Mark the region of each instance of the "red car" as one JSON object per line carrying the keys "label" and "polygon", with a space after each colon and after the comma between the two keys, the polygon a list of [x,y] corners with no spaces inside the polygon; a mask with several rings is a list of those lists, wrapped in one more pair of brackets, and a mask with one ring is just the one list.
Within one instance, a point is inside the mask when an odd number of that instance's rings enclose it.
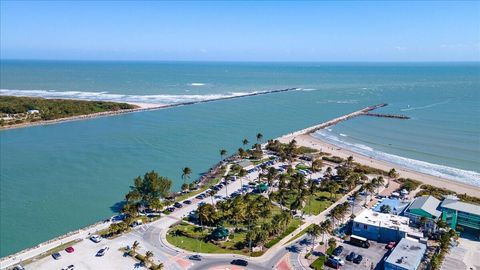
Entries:
{"label": "red car", "polygon": [[72,247],[68,247],[64,250],[68,253],[73,253],[74,252],[74,248]]}
{"label": "red car", "polygon": [[392,249],[396,246],[396,242],[389,242],[386,247],[386,249],[392,250],[390,249]]}

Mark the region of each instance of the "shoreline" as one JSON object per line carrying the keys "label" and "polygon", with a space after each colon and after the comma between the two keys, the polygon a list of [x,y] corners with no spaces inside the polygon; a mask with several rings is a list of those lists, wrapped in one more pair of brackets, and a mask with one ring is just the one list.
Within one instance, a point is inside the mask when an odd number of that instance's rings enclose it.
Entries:
{"label": "shoreline", "polygon": [[319,139],[311,135],[312,132],[306,132],[300,133],[297,132],[280,137],[278,140],[283,143],[287,143],[293,139],[297,140],[297,145],[304,146],[320,150],[342,158],[346,158],[350,156],[354,157],[355,162],[386,171],[395,168],[400,177],[415,179],[422,182],[422,183],[451,190],[459,194],[466,194],[471,196],[480,197],[480,187],[471,185],[457,181],[439,177],[420,172],[392,163],[376,159],[360,154],[349,149],[332,144]]}
{"label": "shoreline", "polygon": [[[317,130],[330,126],[342,121],[364,114],[366,109],[371,107],[362,109],[310,127],[281,136],[274,139],[286,144],[294,138],[297,142],[297,146],[305,146],[323,151],[346,159],[349,155],[354,157],[355,162],[387,171],[394,167],[398,173],[400,177],[411,178],[433,186],[445,188],[453,191],[459,194],[467,194],[471,196],[480,197],[480,187],[470,185],[452,180],[446,179],[405,168],[399,165],[375,159],[326,142],[312,136],[311,134]],[[92,232],[109,224],[100,221],[91,225],[68,233],[46,241],[35,246],[27,248],[10,255],[0,258],[0,268],[3,268],[2,262],[10,260],[15,260],[15,257],[30,253],[26,258],[31,258],[39,254],[34,253],[40,249],[44,249],[55,246],[59,242],[86,236],[87,232]],[[131,105],[145,106],[147,107],[132,109],[130,110],[139,111],[152,110],[165,108],[185,105],[185,104],[162,105],[164,107],[148,107],[148,104],[142,103],[136,103]],[[212,166],[211,171],[215,171],[218,167],[222,165],[222,161]],[[219,99],[194,102],[190,102],[186,105],[214,101]],[[229,97],[228,99],[239,97]],[[129,113],[124,111],[119,113]],[[291,90],[282,90],[286,92]],[[64,120],[68,122],[73,120]]]}
{"label": "shoreline", "polygon": [[[183,102],[168,104],[160,104],[148,103],[132,102],[110,101],[107,102],[125,103],[139,107],[138,108],[113,111],[108,111],[90,114],[62,118],[50,120],[16,124],[8,126],[0,127],[0,131],[5,130],[37,126],[48,125],[73,121],[85,120],[102,117],[106,117],[124,114],[156,110],[198,104],[239,98],[263,95],[294,91],[299,89],[297,88],[287,88],[283,89],[279,89],[263,91],[253,92],[241,95],[233,96],[227,96],[218,98]],[[104,101],[102,100],[70,99],[68,100],[91,101]],[[40,97],[38,98],[51,99],[58,99],[56,98],[48,98]]]}

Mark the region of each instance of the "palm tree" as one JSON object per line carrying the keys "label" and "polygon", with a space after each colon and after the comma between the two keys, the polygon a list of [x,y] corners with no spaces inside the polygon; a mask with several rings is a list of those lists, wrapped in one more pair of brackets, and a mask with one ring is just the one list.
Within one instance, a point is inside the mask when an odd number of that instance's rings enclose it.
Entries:
{"label": "palm tree", "polygon": [[364,185],[364,189],[366,193],[365,194],[365,200],[366,198],[365,204],[370,200],[367,200],[367,196],[370,194],[371,195],[374,191],[374,184],[373,186],[372,182],[369,182]]}
{"label": "palm tree", "polygon": [[215,221],[216,212],[214,206],[209,204],[204,204],[197,208],[198,217],[201,223],[204,224],[208,225],[212,225]]}
{"label": "palm tree", "polygon": [[309,201],[309,215],[311,215],[312,208],[311,205],[311,201],[312,199],[315,195],[316,189],[316,185],[314,181],[310,179],[308,182]]}
{"label": "palm tree", "polygon": [[210,193],[211,198],[212,202],[212,204],[215,208],[214,196],[217,194],[217,191],[212,189],[211,189],[209,193]]}
{"label": "palm tree", "polygon": [[396,172],[395,168],[393,168],[388,172],[388,176],[391,178],[395,178],[398,177],[398,173]]}
{"label": "palm tree", "polygon": [[333,195],[337,193],[340,188],[340,186],[335,182],[331,182],[327,187],[328,190],[330,194],[330,199],[332,199]]}
{"label": "palm tree", "polygon": [[322,228],[317,224],[312,224],[312,227],[310,227],[307,233],[312,237],[312,251],[313,253],[314,245],[315,241],[318,236],[322,233]]}
{"label": "palm tree", "polygon": [[222,148],[219,152],[221,156],[221,157],[223,161],[227,153],[227,150],[223,149]]}
{"label": "palm tree", "polygon": [[249,142],[248,139],[243,139],[242,142],[242,143],[245,147]]}
{"label": "palm tree", "polygon": [[151,263],[151,259],[152,259],[154,255],[152,251],[147,251],[145,255],[145,260],[150,263]]}
{"label": "palm tree", "polygon": [[140,245],[138,241],[134,241],[134,242],[131,247],[131,252],[132,250],[135,254],[137,250],[140,246]]}
{"label": "palm tree", "polygon": [[377,195],[379,192],[379,188],[385,184],[385,181],[383,177],[381,176],[380,175],[377,179],[376,183],[377,191]]}
{"label": "palm tree", "polygon": [[263,139],[263,135],[261,133],[257,133],[256,137],[257,141],[258,142],[259,142]]}
{"label": "palm tree", "polygon": [[321,233],[323,234],[323,238],[322,243],[323,241],[325,246],[325,235],[331,231],[332,227],[330,220],[327,219],[321,223],[320,222]]}
{"label": "palm tree", "polygon": [[323,167],[323,161],[320,159],[314,159],[311,164],[311,169],[314,173],[315,172],[321,171],[322,165]]}
{"label": "palm tree", "polygon": [[333,176],[333,171],[331,167],[329,167],[331,166],[327,167],[326,172],[325,170],[324,176],[329,179]]}
{"label": "palm tree", "polygon": [[247,155],[246,151],[242,148],[241,147],[238,149],[238,153],[241,158],[243,158],[247,156]]}
{"label": "palm tree", "polygon": [[192,172],[191,168],[187,167],[185,167],[182,169],[182,173],[181,177],[184,181],[184,184],[186,184],[186,179],[190,178],[190,175]]}
{"label": "palm tree", "polygon": [[350,168],[353,163],[354,158],[352,157],[354,156],[350,156],[346,159],[345,164],[345,166],[349,168]]}

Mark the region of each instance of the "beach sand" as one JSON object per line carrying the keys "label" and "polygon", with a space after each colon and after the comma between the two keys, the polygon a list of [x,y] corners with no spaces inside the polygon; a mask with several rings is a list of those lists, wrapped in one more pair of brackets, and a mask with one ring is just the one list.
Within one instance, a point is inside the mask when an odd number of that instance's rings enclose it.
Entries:
{"label": "beach sand", "polygon": [[285,143],[289,142],[294,138],[299,146],[305,146],[320,150],[346,159],[349,156],[353,156],[355,161],[359,163],[383,170],[388,171],[394,167],[401,177],[414,179],[433,186],[448,189],[456,192],[459,194],[467,194],[471,196],[480,197],[480,187],[469,185],[451,180],[442,178],[408,169],[395,164],[374,159],[337,146],[320,140],[308,134],[300,134],[297,133],[291,134],[278,138],[280,142]]}

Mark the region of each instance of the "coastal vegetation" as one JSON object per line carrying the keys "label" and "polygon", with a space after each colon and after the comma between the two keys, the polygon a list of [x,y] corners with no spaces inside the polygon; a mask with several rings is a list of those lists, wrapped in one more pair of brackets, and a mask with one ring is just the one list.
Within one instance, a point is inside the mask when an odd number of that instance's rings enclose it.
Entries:
{"label": "coastal vegetation", "polygon": [[139,262],[141,264],[138,266],[147,266],[147,269],[154,270],[162,270],[164,267],[163,263],[159,262],[160,263],[155,263],[153,260],[154,255],[152,251],[146,251],[145,255],[143,255],[139,252],[140,244],[138,241],[134,241],[134,243],[130,246],[124,247],[119,250],[124,252],[124,256],[129,256],[133,258]]}
{"label": "coastal vegetation", "polygon": [[11,125],[57,119],[103,112],[124,110],[137,108],[137,106],[125,103],[108,102],[100,101],[90,101],[63,99],[49,99],[29,97],[0,96],[0,126],[7,126]]}
{"label": "coastal vegetation", "polygon": [[420,196],[429,195],[436,197],[438,199],[443,199],[445,196],[450,195],[454,195],[460,199],[460,200],[468,203],[472,203],[480,205],[480,198],[472,196],[470,196],[466,194],[457,194],[456,192],[443,188],[431,186],[431,185],[424,184],[420,186],[420,190],[416,195],[416,196]]}
{"label": "coastal vegetation", "polygon": [[289,211],[282,210],[270,202],[266,197],[256,194],[247,194],[212,204],[203,204],[197,209],[196,214],[190,216],[187,223],[183,222],[171,228],[168,233],[167,240],[174,245],[180,244],[180,247],[191,251],[207,253],[235,253],[248,254],[252,252],[254,247],[263,246],[267,248],[272,246],[297,228],[302,222],[298,219],[294,218]]}

